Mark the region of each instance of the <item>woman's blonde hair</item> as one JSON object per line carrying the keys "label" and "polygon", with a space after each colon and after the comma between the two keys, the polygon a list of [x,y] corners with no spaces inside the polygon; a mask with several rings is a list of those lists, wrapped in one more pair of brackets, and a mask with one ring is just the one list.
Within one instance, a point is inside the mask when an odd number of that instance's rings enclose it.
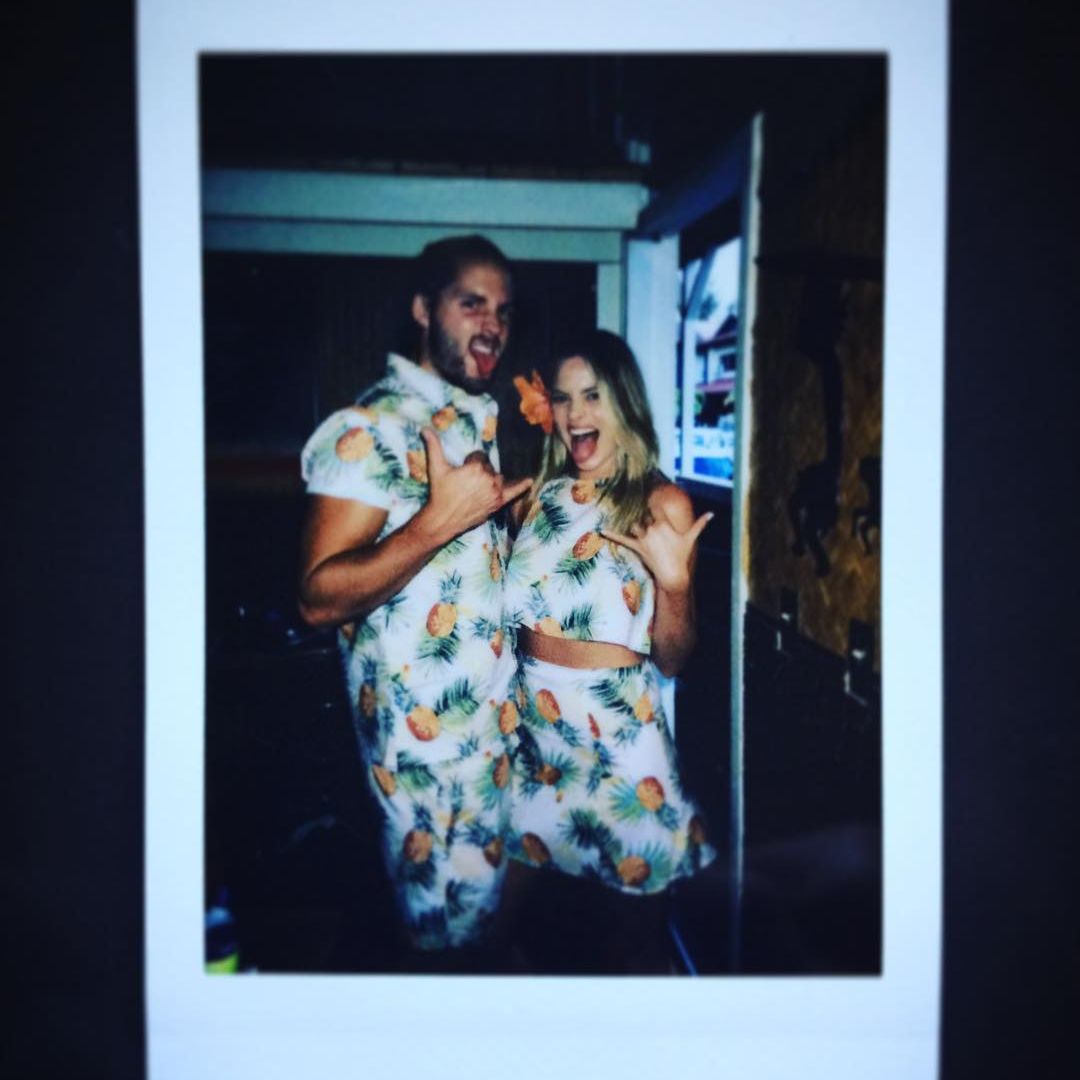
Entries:
{"label": "woman's blonde hair", "polygon": [[[600,501],[605,506],[608,527],[624,534],[635,524],[647,525],[651,519],[648,507],[649,493],[661,477],[658,471],[659,447],[641,373],[632,351],[619,335],[603,330],[592,330],[558,349],[544,377],[551,393],[560,367],[567,360],[578,356],[588,363],[618,422],[616,467],[610,483],[605,484]],[[572,468],[567,450],[555,430],[545,438],[541,453],[540,468],[532,489],[532,499],[547,481],[570,472]]]}

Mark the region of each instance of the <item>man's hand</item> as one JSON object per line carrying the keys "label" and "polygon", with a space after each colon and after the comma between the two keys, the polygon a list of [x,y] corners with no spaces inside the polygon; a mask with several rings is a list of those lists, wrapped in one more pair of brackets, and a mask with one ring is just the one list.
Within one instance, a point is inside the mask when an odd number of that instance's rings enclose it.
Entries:
{"label": "man's hand", "polygon": [[437,434],[429,427],[420,431],[426,447],[429,485],[429,500],[417,516],[441,545],[481,523],[508,503],[524,494],[532,485],[530,478],[508,483],[494,469],[486,455],[481,450],[470,453],[460,467],[451,466],[446,458]]}
{"label": "man's hand", "polygon": [[299,598],[302,617],[313,626],[333,626],[360,618],[400,591],[446,542],[483,521],[531,487],[531,479],[506,484],[482,451],[475,451],[456,469],[447,462],[437,435],[430,429],[423,429],[430,485],[428,502],[412,519],[379,541],[388,511],[345,499],[317,495],[311,499],[303,539]]}

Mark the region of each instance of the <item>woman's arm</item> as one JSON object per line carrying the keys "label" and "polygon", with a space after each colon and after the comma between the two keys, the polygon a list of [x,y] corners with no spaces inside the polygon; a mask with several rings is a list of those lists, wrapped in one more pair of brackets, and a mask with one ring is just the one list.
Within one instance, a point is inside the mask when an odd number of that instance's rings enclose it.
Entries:
{"label": "woman's arm", "polygon": [[693,584],[698,536],[714,515],[708,513],[694,519],[691,499],[673,483],[666,482],[655,487],[649,497],[649,509],[653,519],[646,529],[636,525],[629,536],[612,533],[603,534],[635,550],[654,579],[656,593],[655,616],[652,638],[652,658],[665,677],[676,674],[686,662],[696,642],[696,622],[694,606]]}

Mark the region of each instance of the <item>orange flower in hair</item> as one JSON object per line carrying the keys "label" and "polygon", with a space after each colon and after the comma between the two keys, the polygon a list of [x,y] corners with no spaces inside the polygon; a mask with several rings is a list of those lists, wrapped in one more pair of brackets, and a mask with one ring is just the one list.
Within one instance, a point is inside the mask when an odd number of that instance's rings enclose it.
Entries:
{"label": "orange flower in hair", "polygon": [[553,427],[553,419],[549,395],[539,374],[533,369],[531,381],[527,381],[523,375],[515,376],[513,382],[521,397],[520,410],[530,425],[540,425],[546,434],[550,434]]}

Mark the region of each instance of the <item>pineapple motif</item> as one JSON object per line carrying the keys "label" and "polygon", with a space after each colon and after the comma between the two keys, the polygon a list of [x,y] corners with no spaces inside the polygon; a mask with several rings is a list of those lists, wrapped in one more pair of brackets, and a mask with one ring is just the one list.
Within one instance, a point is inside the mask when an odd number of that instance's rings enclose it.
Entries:
{"label": "pineapple motif", "polygon": [[631,614],[636,615],[639,609],[641,596],[641,585],[635,578],[625,583],[622,588],[621,592],[624,603]]}
{"label": "pineapple motif", "polygon": [[582,561],[592,559],[602,548],[604,541],[602,536],[598,533],[590,531],[581,535],[575,542],[572,549],[572,553],[575,559]]}
{"label": "pineapple motif", "polygon": [[576,504],[584,504],[593,500],[596,492],[596,486],[593,480],[579,480],[574,483],[571,488],[571,497]]}
{"label": "pineapple motif", "polygon": [[417,655],[423,660],[441,664],[449,664],[454,660],[460,645],[460,636],[456,628],[458,617],[457,601],[461,586],[461,576],[454,571],[440,582],[439,601],[430,608],[425,621],[425,634],[421,635]]}
{"label": "pineapple motif", "polygon": [[352,644],[356,635],[356,625],[354,621],[342,624],[339,628],[340,632],[347,642]]}
{"label": "pineapple motif", "polygon": [[490,553],[489,558],[489,574],[493,582],[498,582],[502,579],[503,573],[502,562],[497,549],[493,548]]}
{"label": "pineapple motif", "polygon": [[558,620],[551,616],[546,616],[534,624],[534,631],[541,634],[551,637],[561,638],[564,636],[562,628]]}
{"label": "pineapple motif", "polygon": [[663,806],[665,801],[665,794],[661,783],[654,777],[647,777],[636,784],[635,793],[642,806],[648,811],[655,812]]}
{"label": "pineapple motif", "polygon": [[509,735],[517,729],[519,722],[519,711],[514,701],[507,699],[499,709],[498,720],[499,731],[504,735]]}
{"label": "pineapple motif", "polygon": [[653,721],[655,716],[651,701],[647,692],[642,694],[638,701],[634,706],[634,714],[637,719],[643,723],[647,724]]}
{"label": "pineapple motif", "polygon": [[418,705],[406,716],[406,723],[413,736],[421,741],[430,741],[438,735],[441,727],[439,718],[435,712],[427,706]]}
{"label": "pineapple motif", "polygon": [[358,697],[358,702],[361,713],[369,719],[375,715],[377,704],[377,699],[375,690],[371,685],[365,682],[361,685]]}
{"label": "pineapple motif", "polygon": [[651,873],[651,868],[648,862],[640,856],[631,855],[622,859],[617,866],[617,873],[625,885],[632,887],[642,886],[648,879]]}
{"label": "pineapple motif", "polygon": [[426,484],[428,480],[426,453],[420,449],[411,449],[406,452],[406,460],[409,474],[412,480]]}
{"label": "pineapple motif", "polygon": [[335,453],[339,460],[348,463],[355,463],[367,457],[374,447],[374,439],[371,433],[362,428],[353,428],[343,434],[337,441],[335,447]]}
{"label": "pineapple motif", "polygon": [[494,415],[488,415],[485,419],[481,434],[481,438],[483,442],[490,442],[495,439],[497,428],[497,417]]}
{"label": "pineapple motif", "polygon": [[550,852],[541,838],[534,833],[528,832],[521,836],[522,847],[528,859],[536,865],[542,865],[551,860]]}
{"label": "pineapple motif", "polygon": [[537,770],[535,779],[542,784],[552,786],[558,783],[562,776],[562,771],[554,765],[545,763]]}
{"label": "pineapple motif", "polygon": [[483,855],[488,864],[494,868],[498,867],[502,861],[503,849],[503,839],[497,836],[483,846]]}
{"label": "pineapple motif", "polygon": [[381,765],[375,764],[371,767],[372,774],[377,784],[384,794],[388,797],[392,796],[395,792],[397,787],[397,781],[395,776],[392,772]]}
{"label": "pineapple motif", "polygon": [[504,636],[503,631],[500,627],[494,634],[489,643],[493,653],[497,659],[501,657],[503,650]]}
{"label": "pineapple motif", "polygon": [[426,622],[427,632],[433,637],[440,638],[448,636],[453,630],[457,619],[457,609],[453,603],[439,602],[432,606],[428,614]]}
{"label": "pineapple motif", "polygon": [[433,837],[430,832],[422,829],[412,829],[405,836],[402,849],[404,857],[410,862],[417,864],[425,863],[430,857],[433,845]]}
{"label": "pineapple motif", "polygon": [[561,711],[557,700],[551,690],[543,689],[536,694],[536,707],[541,716],[550,724],[556,724],[561,717]]}
{"label": "pineapple motif", "polygon": [[433,414],[431,419],[432,425],[438,432],[446,431],[454,422],[457,418],[457,413],[455,409],[452,405],[447,405]]}
{"label": "pineapple motif", "polygon": [[601,730],[594,716],[590,713],[588,716],[588,722],[590,731],[594,739],[600,740],[601,736]]}
{"label": "pineapple motif", "polygon": [[500,789],[505,788],[510,779],[510,760],[508,754],[504,753],[495,761],[492,771],[492,779],[495,786]]}

